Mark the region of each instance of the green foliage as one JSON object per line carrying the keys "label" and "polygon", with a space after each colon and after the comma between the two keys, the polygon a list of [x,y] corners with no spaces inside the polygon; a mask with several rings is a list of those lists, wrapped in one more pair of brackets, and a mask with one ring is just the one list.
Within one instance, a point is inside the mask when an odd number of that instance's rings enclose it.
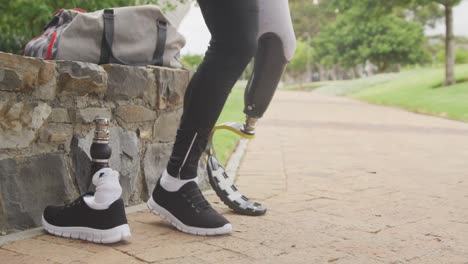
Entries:
{"label": "green foliage", "polygon": [[406,10],[410,12],[410,17],[413,21],[418,22],[423,25],[426,25],[433,28],[435,27],[437,22],[444,17],[444,13],[440,6],[437,3],[433,2],[434,3],[430,3],[423,5],[414,4],[407,7],[409,8]]}
{"label": "green foliage", "polygon": [[158,0],[67,0],[51,0],[47,1],[25,0],[6,0],[0,2],[0,33],[0,51],[4,51],[14,53],[22,53],[22,49],[30,39],[41,34],[44,27],[52,17],[54,12],[63,8],[68,9],[78,7],[88,11],[93,11],[110,7],[128,6],[138,4],[157,4],[161,2],[162,6],[167,8],[171,8],[171,2],[162,2]]}
{"label": "green foliage", "polygon": [[[352,9],[359,8],[363,8],[367,9],[368,13],[374,15],[383,14],[387,14],[393,11],[398,8],[404,8],[413,9],[417,7],[421,8],[429,5],[440,4],[447,7],[452,7],[458,5],[463,0],[329,0],[331,6],[336,8],[341,11],[346,11]],[[437,14],[439,13],[434,10],[435,6],[431,6],[430,9],[425,11],[431,13],[431,10]]]}
{"label": "green foliage", "polygon": [[305,72],[307,68],[307,64],[308,56],[311,61],[313,60],[314,55],[314,51],[306,41],[298,40],[297,43],[296,51],[293,58],[292,59],[289,64],[287,69],[288,73],[293,74],[299,74]]}
{"label": "green foliage", "polygon": [[364,15],[359,9],[351,9],[339,15],[336,22],[322,31],[315,42],[318,57],[323,65],[328,66],[339,64],[346,68],[351,68],[359,64],[369,61],[378,66],[380,72],[384,72],[393,64],[407,64],[423,62],[428,60],[428,55],[424,53],[423,49],[424,37],[423,28],[419,24],[407,21],[392,14],[377,17]]}
{"label": "green foliage", "polygon": [[419,1],[426,2],[434,2],[438,3],[447,7],[453,7],[461,3],[462,0],[425,0],[421,0]]}
{"label": "green foliage", "polygon": [[[217,124],[228,122],[244,122],[245,116],[243,112],[244,100],[244,91],[243,87],[246,86],[238,83],[232,90],[229,96],[221,114],[218,120],[217,119]],[[225,131],[220,131],[215,134],[214,140],[214,144],[217,156],[223,165],[225,165],[240,139],[238,135],[231,132]]]}
{"label": "green foliage", "polygon": [[182,58],[182,63],[184,66],[185,67],[194,71],[197,69],[202,62],[203,60],[203,56],[199,54],[193,54],[195,55],[188,54],[190,55],[184,55]]}
{"label": "green foliage", "polygon": [[329,7],[328,1],[326,0],[319,1],[319,4],[314,4],[314,1],[308,0],[290,0],[289,2],[291,13],[292,20],[293,22],[296,35],[300,38],[306,39],[309,37],[313,37],[317,35],[324,26],[334,21],[337,14],[332,10]]}
{"label": "green foliage", "polygon": [[[468,50],[467,50],[460,49],[455,51],[455,63],[458,64],[468,64]],[[437,62],[437,63],[442,64],[445,62],[445,50],[441,49],[437,54],[437,58],[436,56]]]}
{"label": "green foliage", "polygon": [[392,13],[400,17],[410,21],[417,22],[424,26],[434,27],[437,22],[444,17],[443,8],[440,6],[438,1],[432,0],[330,0],[330,4],[341,12],[345,12],[351,9],[358,10],[364,15],[377,17],[382,15],[386,15]]}

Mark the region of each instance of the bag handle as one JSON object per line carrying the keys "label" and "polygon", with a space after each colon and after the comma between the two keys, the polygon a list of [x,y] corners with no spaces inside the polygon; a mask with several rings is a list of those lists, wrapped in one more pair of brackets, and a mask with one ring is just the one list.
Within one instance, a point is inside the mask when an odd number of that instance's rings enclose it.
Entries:
{"label": "bag handle", "polygon": [[157,20],[158,37],[155,50],[152,61],[149,63],[129,63],[115,57],[112,51],[113,41],[115,26],[115,17],[113,9],[105,9],[103,14],[104,26],[102,43],[101,48],[101,54],[99,64],[118,63],[118,64],[140,66],[152,65],[161,66],[163,65],[163,57],[166,44],[167,36],[167,21]]}

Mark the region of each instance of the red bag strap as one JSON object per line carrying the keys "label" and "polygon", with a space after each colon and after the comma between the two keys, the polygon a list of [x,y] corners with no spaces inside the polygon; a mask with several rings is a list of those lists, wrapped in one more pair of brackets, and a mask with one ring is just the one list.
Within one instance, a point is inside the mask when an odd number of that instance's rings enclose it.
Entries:
{"label": "red bag strap", "polygon": [[[70,10],[74,10],[82,13],[87,13],[87,11],[83,9],[79,8],[73,8]],[[64,8],[60,9],[54,12],[53,15],[57,15],[61,13],[67,9],[62,9]]]}

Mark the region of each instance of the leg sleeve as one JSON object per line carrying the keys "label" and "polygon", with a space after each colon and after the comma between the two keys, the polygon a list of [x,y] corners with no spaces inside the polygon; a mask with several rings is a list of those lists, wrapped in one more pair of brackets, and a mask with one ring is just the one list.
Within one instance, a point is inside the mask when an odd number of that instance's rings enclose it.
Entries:
{"label": "leg sleeve", "polygon": [[212,36],[208,50],[202,63],[190,82],[184,100],[184,109],[181,121],[167,169],[170,175],[185,178],[195,177],[200,157],[206,146],[210,132],[219,116],[227,98],[232,88],[256,52],[258,29],[258,8],[256,0],[198,0],[203,16]]}

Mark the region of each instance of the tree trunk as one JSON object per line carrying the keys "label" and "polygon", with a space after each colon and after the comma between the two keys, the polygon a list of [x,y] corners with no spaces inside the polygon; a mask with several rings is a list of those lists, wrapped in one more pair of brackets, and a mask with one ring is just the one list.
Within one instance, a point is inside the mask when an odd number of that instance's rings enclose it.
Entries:
{"label": "tree trunk", "polygon": [[311,35],[307,34],[307,57],[306,74],[306,82],[311,82],[312,80],[312,71],[311,58],[310,53],[311,49],[310,40],[311,42],[310,36]]}
{"label": "tree trunk", "polygon": [[453,27],[453,7],[450,5],[446,5],[445,8],[446,31],[445,50],[445,71],[446,73],[444,85],[447,86],[455,84],[455,77],[454,73],[455,61],[455,51]]}

